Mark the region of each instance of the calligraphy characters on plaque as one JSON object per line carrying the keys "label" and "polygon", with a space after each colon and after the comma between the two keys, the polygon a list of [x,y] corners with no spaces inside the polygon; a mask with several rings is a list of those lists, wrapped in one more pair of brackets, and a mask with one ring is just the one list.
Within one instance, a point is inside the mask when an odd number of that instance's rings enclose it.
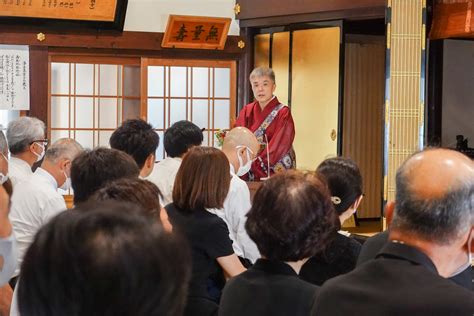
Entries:
{"label": "calligraphy characters on plaque", "polygon": [[168,21],[167,28],[162,43],[162,47],[179,48],[218,49],[223,49],[225,44],[230,24],[230,18],[199,17],[197,16],[179,16],[171,15]]}

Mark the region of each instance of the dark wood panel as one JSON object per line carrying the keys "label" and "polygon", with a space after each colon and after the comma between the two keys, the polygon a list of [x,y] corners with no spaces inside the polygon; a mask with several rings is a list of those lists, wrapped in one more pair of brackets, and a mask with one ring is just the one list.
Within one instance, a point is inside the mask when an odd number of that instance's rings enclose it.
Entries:
{"label": "dark wood panel", "polygon": [[36,117],[44,122],[48,125],[48,81],[49,83],[48,74],[48,48],[46,47],[30,46],[30,109],[27,115]]}
{"label": "dark wood panel", "polygon": [[245,38],[247,52],[238,62],[238,85],[237,110],[240,111],[244,106],[250,102],[253,97],[250,84],[248,77],[253,68],[254,62],[254,42],[255,30],[250,28],[241,28],[241,36]]}
{"label": "dark wood panel", "polygon": [[386,4],[386,0],[333,0],[329,1],[325,0],[303,0],[293,1],[281,0],[277,1],[273,0],[237,0],[236,2],[240,4],[241,12],[235,17],[241,20],[292,15],[312,13],[317,13],[335,11],[341,11],[339,12],[362,9],[363,10],[377,8],[385,8]]}
{"label": "dark wood panel", "polygon": [[363,19],[367,20],[385,18],[385,7],[374,7],[374,8],[333,11],[303,14],[282,16],[261,18],[240,20],[240,27],[267,27],[280,26],[292,24],[328,21],[337,20],[358,20]]}
{"label": "dark wood panel", "polygon": [[441,146],[442,126],[442,117],[443,71],[443,50],[444,40],[428,40],[428,55],[427,88],[427,113],[426,140],[428,146]]}
{"label": "dark wood panel", "polygon": [[[187,51],[195,53],[200,50],[188,50],[168,48],[162,48],[161,45],[164,33],[144,32],[123,32],[103,31],[99,32],[81,31],[69,32],[65,34],[58,31],[46,31],[39,28],[30,27],[26,28],[19,26],[13,26],[0,25],[0,44],[6,44],[29,45],[54,47],[111,49],[126,50],[139,50],[159,52],[170,52],[167,54],[175,54],[176,52]],[[243,54],[245,50],[238,47],[238,43],[242,38],[238,36],[228,36],[224,50],[220,51],[229,54]],[[41,32],[45,34],[45,41],[38,41],[37,34]],[[211,55],[216,54],[216,51],[210,50],[205,53]]]}

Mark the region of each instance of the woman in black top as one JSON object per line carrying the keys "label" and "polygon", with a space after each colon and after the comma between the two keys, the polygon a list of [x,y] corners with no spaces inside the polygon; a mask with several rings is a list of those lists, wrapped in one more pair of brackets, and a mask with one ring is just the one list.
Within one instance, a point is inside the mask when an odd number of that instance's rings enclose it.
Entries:
{"label": "woman in black top", "polygon": [[223,220],[205,209],[212,208],[222,208],[230,186],[230,166],[226,157],[220,150],[210,147],[193,147],[185,156],[176,177],[173,192],[173,202],[165,207],[174,230],[183,234],[189,241],[192,253],[192,272],[185,315],[205,316],[217,314],[218,305],[212,301],[207,289],[207,282],[210,276],[216,272],[219,267],[223,270],[225,275],[229,277],[235,276],[245,270],[238,258],[234,253],[227,226]]}
{"label": "woman in black top", "polygon": [[317,293],[318,287],[299,279],[298,274],[303,263],[327,244],[329,236],[335,229],[338,219],[332,207],[329,193],[324,183],[313,174],[306,174],[296,171],[290,171],[274,175],[265,181],[256,193],[252,207],[248,214],[246,229],[249,235],[255,242],[262,256],[255,264],[245,272],[229,281],[225,286],[219,310],[219,315],[224,316],[258,315],[285,316],[303,316],[309,315]]}
{"label": "woman in black top", "polygon": [[[362,177],[358,167],[355,162],[349,159],[338,157],[340,158],[331,158],[324,161],[318,166],[316,172],[325,179],[331,193],[331,199],[335,209],[339,216],[341,225],[355,213],[363,197],[362,190]],[[349,233],[341,232],[334,232],[334,238],[331,244],[321,253],[313,257],[302,267],[300,275],[302,279],[317,285],[322,285],[325,281],[338,275],[347,273],[354,269],[361,249],[361,243],[350,237]]]}

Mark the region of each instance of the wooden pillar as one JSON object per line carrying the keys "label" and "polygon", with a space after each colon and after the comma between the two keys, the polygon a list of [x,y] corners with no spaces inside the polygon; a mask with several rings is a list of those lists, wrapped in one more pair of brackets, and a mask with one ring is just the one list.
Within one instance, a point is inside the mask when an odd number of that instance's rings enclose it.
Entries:
{"label": "wooden pillar", "polygon": [[28,111],[28,115],[39,119],[48,124],[48,85],[49,81],[48,76],[48,47],[44,46],[30,46],[30,98],[30,110]]}
{"label": "wooden pillar", "polygon": [[395,178],[397,169],[405,159],[415,152],[423,148],[424,144],[425,83],[426,33],[426,0],[388,0],[387,17],[386,91],[385,104],[384,178],[384,201],[395,201]]}

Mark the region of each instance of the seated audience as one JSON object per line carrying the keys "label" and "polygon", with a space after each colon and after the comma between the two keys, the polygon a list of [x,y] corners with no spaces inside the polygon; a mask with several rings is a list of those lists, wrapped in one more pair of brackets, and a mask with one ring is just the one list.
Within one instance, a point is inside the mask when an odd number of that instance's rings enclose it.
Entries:
{"label": "seated audience", "polygon": [[156,185],[149,181],[137,178],[123,178],[109,183],[104,187],[100,189],[92,196],[91,201],[114,201],[132,203],[139,206],[144,210],[149,212],[152,216],[161,221],[165,230],[168,231],[172,231],[172,227],[170,223],[165,209],[160,204],[160,199],[161,193]]}
{"label": "seated audience", "polygon": [[189,251],[184,241],[173,234],[164,232],[158,223],[149,220],[150,213],[132,205],[124,203],[94,203],[94,205],[83,204],[74,210],[60,214],[38,232],[33,243],[26,254],[17,291],[19,311],[22,316],[111,316],[124,315],[143,316],[158,315],[181,316],[183,310],[190,271],[189,262]]}
{"label": "seated audience", "polygon": [[203,134],[201,129],[190,121],[183,120],[175,123],[164,132],[164,147],[167,157],[156,164],[153,171],[147,179],[148,180],[156,184],[163,196],[163,205],[166,205],[172,202],[173,188],[177,172],[181,164],[182,159],[189,149],[195,146],[201,146],[203,139]]}
{"label": "seated audience", "polygon": [[143,120],[137,119],[124,121],[113,133],[109,141],[111,148],[123,151],[133,157],[140,170],[140,177],[144,178],[150,175],[155,165],[155,153],[159,144],[159,135],[153,130],[152,126]]}
{"label": "seated audience", "polygon": [[227,224],[230,234],[234,251],[239,257],[244,258],[253,263],[261,256],[255,244],[249,237],[245,229],[246,215],[250,209],[251,205],[250,194],[247,184],[239,177],[245,175],[250,169],[252,162],[255,158],[260,146],[255,136],[251,131],[244,127],[237,127],[226,133],[223,144],[222,150],[230,162],[230,169],[231,179],[229,191],[225,200],[223,209],[211,209],[209,211],[221,217]]}
{"label": "seated audience", "polygon": [[288,171],[274,176],[264,182],[255,195],[252,208],[248,214],[246,226],[249,236],[255,241],[262,256],[249,270],[230,280],[225,287],[218,314],[223,316],[244,315],[258,315],[287,316],[309,315],[317,294],[318,287],[302,280],[297,276],[307,259],[323,249],[330,240],[332,234],[337,224],[337,217],[332,207],[329,193],[325,184],[314,175],[295,171]]}
{"label": "seated audience", "polygon": [[18,256],[18,267],[14,275],[17,276],[20,272],[20,265],[23,259],[25,252],[32,242],[37,231],[53,217],[67,208],[63,196],[57,191],[58,187],[68,191],[70,185],[71,163],[83,150],[82,146],[73,139],[65,138],[58,140],[51,146],[47,149],[44,160],[41,165],[30,178],[15,186],[12,198],[12,205],[10,214],[10,218],[18,244],[19,255]]}
{"label": "seated audience", "polygon": [[[339,217],[341,226],[349,218],[355,213],[362,199],[362,176],[356,163],[350,159],[342,158],[330,158],[322,162],[318,167],[316,171],[326,181],[331,195],[331,199],[335,209]],[[349,272],[355,268],[357,259],[362,245],[347,233],[339,231],[334,233],[335,237],[325,250],[308,260],[302,268],[300,274],[302,279],[317,285],[321,285],[330,278]]]}
{"label": "seated audience", "polygon": [[9,176],[14,187],[20,182],[27,180],[33,175],[32,168],[33,164],[42,160],[45,154],[48,142],[45,136],[45,124],[39,119],[32,117],[21,117],[9,123],[6,134],[11,155],[9,167]]}
{"label": "seated audience", "polygon": [[173,229],[183,234],[191,245],[192,257],[192,273],[185,315],[213,315],[217,313],[218,306],[211,298],[207,288],[208,279],[220,267],[229,278],[237,275],[245,270],[238,258],[234,253],[227,226],[222,219],[206,210],[212,208],[221,208],[229,189],[230,177],[229,162],[226,157],[220,150],[210,147],[193,147],[185,156],[178,172],[173,190],[173,203],[167,205],[166,207]]}
{"label": "seated audience", "polygon": [[6,284],[12,276],[17,266],[17,248],[15,236],[13,234],[12,226],[9,219],[10,201],[10,195],[4,186],[5,186],[8,180],[8,161],[6,157],[8,156],[8,145],[4,133],[0,129],[0,258],[3,258],[0,261],[0,287]]}
{"label": "seated audience", "polygon": [[72,187],[74,191],[74,202],[76,205],[86,201],[98,190],[108,183],[121,178],[138,178],[140,171],[136,163],[131,156],[121,151],[115,149],[101,148],[97,148],[91,151],[87,151],[80,155],[73,161],[71,169],[71,177]]}
{"label": "seated audience", "polygon": [[406,160],[397,171],[396,180],[396,201],[386,210],[388,214],[393,213],[389,234],[389,241],[373,260],[369,261],[347,274],[328,281],[322,288],[317,300],[313,314],[318,316],[333,315],[458,315],[471,315],[474,311],[474,293],[446,279],[465,270],[471,263],[471,255],[473,251],[474,227],[474,162],[462,154],[447,149],[430,149],[415,154]]}

